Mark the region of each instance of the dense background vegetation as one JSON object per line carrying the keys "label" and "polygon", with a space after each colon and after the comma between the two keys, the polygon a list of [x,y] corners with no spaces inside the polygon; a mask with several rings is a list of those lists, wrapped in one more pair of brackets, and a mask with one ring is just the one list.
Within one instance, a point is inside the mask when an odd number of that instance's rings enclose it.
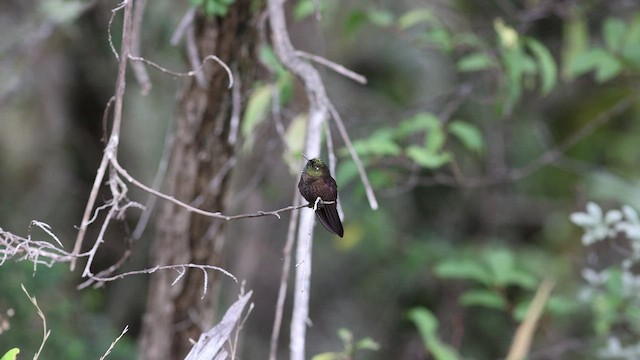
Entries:
{"label": "dense background vegetation", "polygon": [[[556,283],[537,327],[529,359],[639,358],[640,349],[640,278],[635,274],[640,253],[640,222],[634,209],[640,209],[640,87],[640,5],[633,1],[322,1],[291,1],[290,31],[299,49],[322,55],[368,77],[366,87],[323,68],[324,81],[369,172],[381,209],[370,210],[355,168],[343,144],[334,136],[339,161],[336,175],[345,216],[345,236],[342,240],[319,231],[314,250],[308,353],[349,352],[345,347],[360,345],[355,358],[386,359],[505,358],[517,327],[544,278]],[[0,161],[0,226],[5,230],[44,239],[48,236],[36,228],[28,230],[31,219],[46,221],[66,246],[71,247],[102,150],[102,112],[112,93],[116,68],[106,36],[111,4],[98,2],[83,10],[84,1],[5,1],[0,7]],[[11,328],[0,333],[0,355],[15,345],[29,358],[41,342],[40,320],[20,288],[21,282],[36,296],[52,331],[42,358],[97,359],[127,323],[132,330],[118,343],[111,359],[133,359],[148,279],[143,275],[108,283],[104,288],[77,290],[78,278],[64,265],[34,269],[31,263],[8,261],[0,266],[0,319],[8,319]],[[264,81],[252,85],[242,131],[245,139],[229,196],[234,213],[276,209],[288,205],[300,170],[291,166],[301,150],[304,122],[301,89],[265,45],[261,50]],[[255,307],[242,330],[242,359],[266,359],[287,222],[267,217],[231,222],[224,266],[253,290]],[[174,106],[176,79],[161,73],[151,73],[154,90],[144,97],[132,80],[127,96],[121,160],[138,178],[152,182]],[[181,53],[169,45],[169,39],[188,3],[152,2],[148,5],[142,53],[170,68],[183,68]],[[133,212],[113,232],[99,262],[108,267],[127,247],[125,239],[139,216]],[[155,235],[151,227],[136,245],[127,269],[148,267],[148,249]],[[238,284],[225,282],[221,309],[237,298]],[[273,120],[270,88],[279,88],[282,119]],[[146,199],[143,193],[132,190],[131,198]],[[282,120],[284,138],[276,129]]]}

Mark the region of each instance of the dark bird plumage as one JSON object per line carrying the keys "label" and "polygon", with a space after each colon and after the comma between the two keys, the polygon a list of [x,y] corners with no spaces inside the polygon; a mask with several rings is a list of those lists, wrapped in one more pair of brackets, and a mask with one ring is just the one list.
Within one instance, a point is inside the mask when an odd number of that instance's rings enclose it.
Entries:
{"label": "dark bird plumage", "polygon": [[318,204],[316,215],[321,224],[330,232],[339,236],[343,237],[344,230],[337,210],[337,194],[338,190],[337,185],[330,173],[328,166],[320,159],[315,158],[308,161],[302,172],[298,187],[301,194],[309,203],[309,207],[313,207],[318,197],[327,202],[333,201],[333,204]]}

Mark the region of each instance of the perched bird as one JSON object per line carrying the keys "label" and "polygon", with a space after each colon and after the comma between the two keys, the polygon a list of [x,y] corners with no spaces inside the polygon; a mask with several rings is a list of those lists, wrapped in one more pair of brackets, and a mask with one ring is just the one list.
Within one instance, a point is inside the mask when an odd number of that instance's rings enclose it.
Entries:
{"label": "perched bird", "polygon": [[317,158],[309,159],[302,172],[298,187],[301,194],[309,203],[309,207],[314,207],[317,198],[319,197],[325,202],[334,202],[331,204],[323,204],[319,203],[316,211],[316,215],[321,224],[330,232],[339,236],[343,237],[344,230],[337,210],[337,186],[336,182],[331,175],[328,166],[321,160]]}

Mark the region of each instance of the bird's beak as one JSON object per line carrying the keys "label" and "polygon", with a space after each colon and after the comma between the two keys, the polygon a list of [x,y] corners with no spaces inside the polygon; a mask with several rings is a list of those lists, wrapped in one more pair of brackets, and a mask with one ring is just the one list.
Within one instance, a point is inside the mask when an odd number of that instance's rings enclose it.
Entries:
{"label": "bird's beak", "polygon": [[309,160],[305,154],[303,153],[301,153],[302,157],[307,161],[309,161]]}

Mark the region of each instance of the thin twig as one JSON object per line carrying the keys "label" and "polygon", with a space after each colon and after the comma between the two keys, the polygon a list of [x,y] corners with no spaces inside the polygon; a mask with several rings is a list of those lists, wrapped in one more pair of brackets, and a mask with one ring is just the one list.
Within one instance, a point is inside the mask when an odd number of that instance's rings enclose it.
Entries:
{"label": "thin twig", "polygon": [[43,326],[43,337],[42,341],[38,350],[32,359],[37,360],[40,355],[47,340],[50,335],[51,331],[47,329],[46,317],[40,308],[37,303],[37,298],[30,296],[30,295],[23,284],[20,285],[23,291],[27,296],[36,309],[38,314],[42,320]]}
{"label": "thin twig", "polygon": [[128,326],[127,324],[121,333],[111,344],[104,354],[104,355],[101,356],[99,360],[104,360],[110,353],[113,349],[115,345],[128,331]]}
{"label": "thin twig", "polygon": [[[131,56],[139,56],[141,52],[141,32],[145,9],[146,9],[147,0],[136,0],[134,10],[132,26],[131,43]],[[145,96],[151,91],[152,85],[148,74],[145,67],[138,63],[133,63],[132,66],[133,72],[142,89],[142,95]]]}
{"label": "thin twig", "polygon": [[233,87],[234,81],[233,73],[226,63],[214,55],[209,55],[202,60],[198,62],[200,64],[193,70],[186,72],[176,72],[165,68],[151,61],[141,57],[130,56],[129,55],[129,59],[135,62],[142,62],[162,72],[173,76],[180,77],[190,77],[196,75],[202,71],[207,60],[214,60],[224,68],[228,75],[229,79],[229,83],[228,88],[230,89]]}
{"label": "thin twig", "polygon": [[[112,166],[128,181],[145,191],[156,196],[171,202],[182,207],[187,211],[196,213],[205,216],[227,220],[233,220],[245,218],[250,218],[266,216],[274,216],[280,219],[280,213],[299,209],[308,206],[308,204],[289,206],[279,209],[271,211],[259,211],[255,213],[232,215],[225,215],[219,212],[209,212],[182,202],[174,197],[155,190],[145,185],[131,176],[125,169],[121,167],[117,161],[112,160]],[[333,201],[327,201],[322,204],[333,204]]]}
{"label": "thin twig", "polygon": [[[99,189],[104,177],[109,159],[113,159],[117,158],[117,149],[119,141],[122,118],[123,99],[126,87],[126,78],[127,60],[130,53],[130,42],[132,22],[132,14],[133,0],[128,0],[112,11],[114,13],[124,6],[123,35],[122,33],[121,55],[119,61],[116,85],[113,121],[111,134],[107,145],[91,191],[89,200],[86,207],[72,254],[78,255],[80,251],[86,230],[88,217],[95,203]],[[73,272],[76,263],[74,258],[71,262],[70,268]]]}
{"label": "thin twig", "polygon": [[[298,219],[298,211],[292,214],[290,220],[287,235],[287,240],[283,250],[283,262],[277,301],[276,305],[274,321],[271,335],[270,346],[269,360],[276,360],[278,346],[278,342],[280,333],[288,284],[291,264],[291,254],[295,238],[295,232]],[[294,204],[300,203],[301,197],[299,191],[295,188],[294,195]]]}
{"label": "thin twig", "polygon": [[329,60],[323,57],[300,50],[296,50],[295,54],[301,57],[311,60],[327,67],[339,74],[349,78],[363,85],[367,84],[367,80],[366,77],[351,70],[347,68],[342,65]]}

